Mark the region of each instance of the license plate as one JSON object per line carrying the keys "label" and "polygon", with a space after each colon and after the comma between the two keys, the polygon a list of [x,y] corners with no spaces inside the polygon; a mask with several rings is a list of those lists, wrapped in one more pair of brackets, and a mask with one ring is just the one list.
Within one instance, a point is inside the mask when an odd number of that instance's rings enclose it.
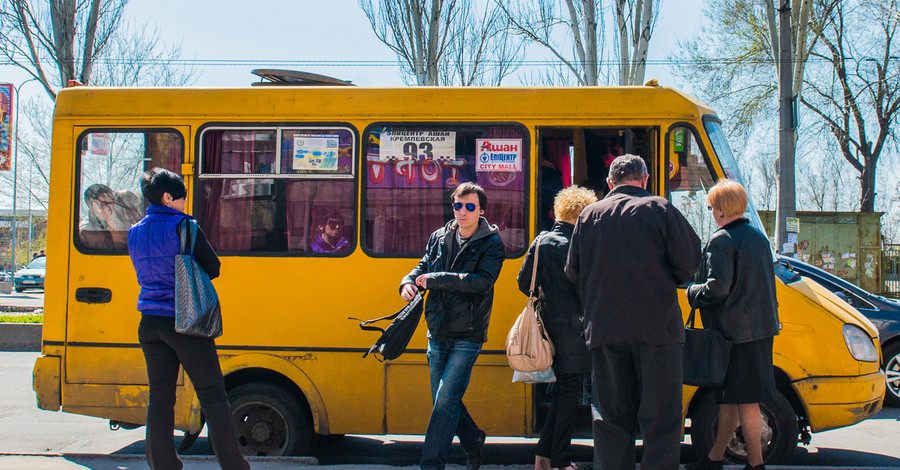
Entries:
{"label": "license plate", "polygon": [[36,284],[36,281],[30,280],[25,280],[24,279],[23,284]]}

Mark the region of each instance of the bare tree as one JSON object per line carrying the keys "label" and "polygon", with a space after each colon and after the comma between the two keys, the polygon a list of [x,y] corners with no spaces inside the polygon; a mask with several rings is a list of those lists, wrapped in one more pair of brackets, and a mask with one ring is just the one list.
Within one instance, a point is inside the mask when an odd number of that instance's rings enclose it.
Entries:
{"label": "bare tree", "polygon": [[[123,19],[114,36],[110,38],[100,54],[93,59],[91,82],[95,85],[108,86],[182,86],[194,81],[194,71],[176,63],[182,52],[180,44],[169,46],[161,43],[156,26],[147,24],[137,24]],[[21,113],[25,124],[19,134],[19,153],[20,161],[18,205],[23,208],[22,200],[30,198],[35,206],[46,208],[49,192],[49,175],[52,119],[53,105],[46,100],[38,97],[22,103]],[[0,172],[0,180],[9,184],[0,184],[0,196],[11,197],[13,175],[9,172]],[[110,179],[132,178],[140,174],[125,168],[115,168],[103,174],[112,175]]]}
{"label": "bare tree", "polygon": [[[90,83],[95,59],[100,56],[119,26],[126,0],[53,0],[46,2],[23,0],[3,0],[4,9],[0,17],[0,55],[10,62],[26,71],[33,77],[38,79],[51,99],[55,99],[57,90],[73,80],[86,84]],[[57,77],[51,78],[48,71],[49,66],[57,69]]]}
{"label": "bare tree", "polygon": [[[574,77],[579,86],[595,86],[601,84],[601,75],[605,75],[600,69],[603,51],[603,18],[600,0],[543,0],[511,2],[507,0],[494,0],[506,15],[510,27],[514,33],[540,46],[552,54],[569,74]],[[553,77],[561,75],[551,68],[552,75],[545,75],[542,80],[553,82]]]}
{"label": "bare tree", "polygon": [[405,74],[417,85],[439,85],[439,62],[447,49],[460,9],[459,0],[360,0],[360,5],[368,18],[377,37],[385,44],[394,51],[400,60]]}
{"label": "bare tree", "polygon": [[439,83],[443,85],[454,85],[469,86],[484,85],[499,86],[504,78],[516,71],[521,64],[524,51],[524,42],[511,36],[506,20],[498,6],[486,4],[479,15],[474,4],[466,3],[460,13],[456,26],[456,33],[452,35],[444,57],[439,62]]}
{"label": "bare tree", "polygon": [[[703,99],[716,107],[728,120],[729,136],[733,138],[751,135],[750,129],[763,122],[774,123],[770,118],[777,106],[779,55],[780,46],[776,20],[776,12],[773,0],[709,0],[703,12],[709,27],[691,39],[681,41],[670,58],[675,64],[671,70],[685,84],[695,89]],[[820,24],[839,0],[792,0],[791,4],[794,75],[792,81],[793,95],[801,94],[809,51],[815,46],[817,35],[813,32],[821,28]]]}
{"label": "bare tree", "polygon": [[619,85],[641,85],[644,81],[645,70],[648,50],[653,28],[659,13],[659,0],[615,0],[615,14],[618,34],[617,39],[619,47]]}
{"label": "bare tree", "polygon": [[898,0],[858,0],[853,2],[841,2],[826,18],[822,28],[817,33],[823,49],[811,51],[811,56],[821,60],[822,67],[815,70],[816,76],[806,80],[810,95],[802,97],[803,104],[819,117],[823,126],[835,139],[843,156],[859,174],[860,190],[860,210],[870,212],[875,210],[877,164],[886,144],[896,140],[895,126],[900,108],[900,61],[894,54],[898,46],[897,29],[900,24],[894,18]]}

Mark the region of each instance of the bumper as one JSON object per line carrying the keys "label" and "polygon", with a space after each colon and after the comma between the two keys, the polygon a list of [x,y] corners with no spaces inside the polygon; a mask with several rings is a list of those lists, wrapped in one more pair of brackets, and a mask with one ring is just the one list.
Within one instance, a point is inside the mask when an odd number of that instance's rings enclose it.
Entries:
{"label": "bumper", "polygon": [[44,289],[44,280],[42,279],[35,280],[29,279],[23,280],[19,279],[14,282],[15,289],[22,289],[33,288]]}
{"label": "bumper", "polygon": [[58,356],[41,356],[37,358],[33,371],[33,389],[36,395],[38,409],[53,411],[59,411],[61,404],[61,358]]}
{"label": "bumper", "polygon": [[885,392],[884,374],[880,371],[875,373],[853,377],[815,377],[802,380],[793,383],[798,395],[805,398],[811,432],[818,432],[852,425],[874,416],[881,410],[883,397]]}

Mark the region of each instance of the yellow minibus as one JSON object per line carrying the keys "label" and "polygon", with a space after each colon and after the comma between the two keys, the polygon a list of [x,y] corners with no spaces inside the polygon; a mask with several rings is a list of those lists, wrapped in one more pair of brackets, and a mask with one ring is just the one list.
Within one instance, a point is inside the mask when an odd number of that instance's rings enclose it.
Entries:
{"label": "yellow minibus", "polygon": [[[611,158],[626,152],[644,157],[651,172],[649,191],[670,199],[689,219],[705,242],[716,227],[706,209],[706,192],[720,177],[741,178],[720,121],[710,108],[679,91],[651,84],[634,87],[523,88],[478,88],[250,87],[238,89],[73,87],[60,91],[54,111],[46,292],[42,353],[35,364],[33,385],[40,408],[103,418],[118,426],[144,425],[148,392],[145,366],[137,338],[139,289],[125,245],[125,232],[144,213],[138,177],[156,165],[182,174],[188,189],[187,211],[195,216],[222,260],[221,277],[214,282],[221,298],[224,333],[216,342],[243,451],[251,455],[289,455],[310,453],[317,436],[348,434],[424,434],[431,407],[424,321],[405,355],[387,363],[362,357],[376,338],[347,317],[376,318],[400,309],[399,281],[421,257],[428,235],[452,216],[447,196],[459,182],[473,181],[484,187],[489,199],[484,216],[499,227],[507,255],[496,289],[488,340],[474,370],[464,403],[490,436],[536,436],[547,412],[546,386],[514,383],[503,349],[507,332],[526,301],[516,286],[516,276],[531,239],[548,225],[554,190],[574,183],[594,188],[601,197]],[[763,405],[766,462],[786,464],[800,441],[808,442],[811,433],[852,425],[879,412],[885,388],[877,330],[852,307],[818,285],[785,271],[777,273],[781,334],[775,339],[776,399]],[[684,387],[685,433],[702,453],[711,445],[717,410],[709,390]],[[175,426],[191,437],[201,430],[204,418],[188,377],[179,378]],[[745,454],[739,437],[729,450],[729,459],[741,460]],[[751,222],[762,228],[752,207]]]}

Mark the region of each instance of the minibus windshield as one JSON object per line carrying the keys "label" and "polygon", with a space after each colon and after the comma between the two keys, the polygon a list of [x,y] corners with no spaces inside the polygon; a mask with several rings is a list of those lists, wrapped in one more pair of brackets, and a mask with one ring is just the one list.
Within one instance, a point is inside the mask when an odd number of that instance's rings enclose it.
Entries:
{"label": "minibus windshield", "polygon": [[[716,119],[708,118],[704,120],[704,126],[708,134],[709,140],[727,178],[735,180],[741,183],[749,191],[741,176],[738,165],[731,150],[720,122]],[[754,227],[765,233],[765,229],[753,204],[752,198],[750,198],[745,215]]]}

